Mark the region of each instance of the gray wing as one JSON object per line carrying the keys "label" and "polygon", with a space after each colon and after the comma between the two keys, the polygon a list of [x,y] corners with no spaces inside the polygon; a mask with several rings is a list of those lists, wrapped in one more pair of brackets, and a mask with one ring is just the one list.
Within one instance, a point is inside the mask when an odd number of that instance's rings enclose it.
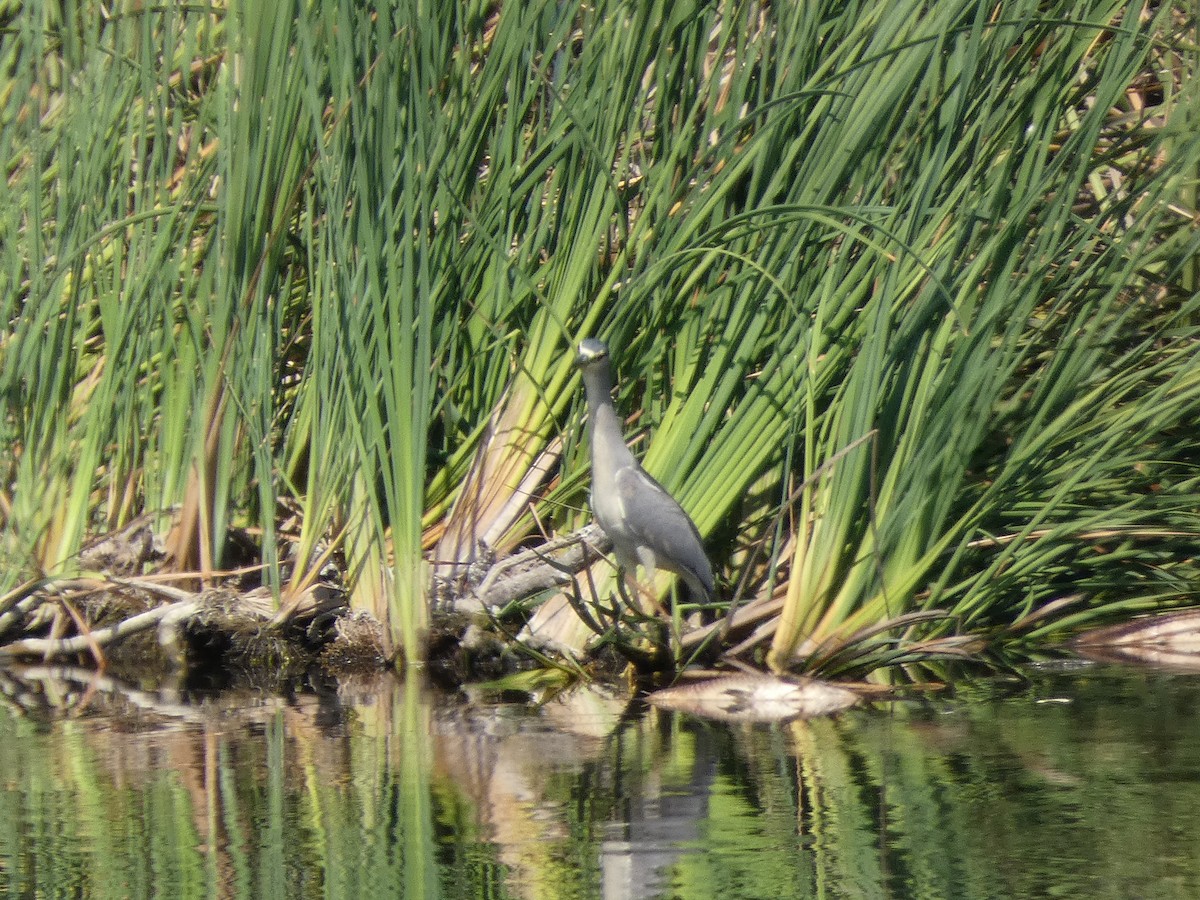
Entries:
{"label": "gray wing", "polygon": [[654,479],[639,466],[623,466],[617,472],[616,483],[625,515],[626,530],[654,553],[657,565],[665,569],[694,577],[711,597],[715,589],[711,564],[706,555],[700,535],[694,523],[673,497]]}

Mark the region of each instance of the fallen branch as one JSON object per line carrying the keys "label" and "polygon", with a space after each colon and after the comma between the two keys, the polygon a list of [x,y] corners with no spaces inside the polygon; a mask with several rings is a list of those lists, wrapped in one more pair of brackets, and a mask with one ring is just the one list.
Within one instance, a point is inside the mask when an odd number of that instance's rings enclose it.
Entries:
{"label": "fallen branch", "polygon": [[198,612],[202,607],[202,603],[198,598],[174,602],[133,616],[119,623],[94,630],[88,634],[63,639],[41,638],[25,638],[0,647],[0,657],[35,656],[50,658],[69,656],[91,650],[93,645],[100,647],[164,622],[172,624]]}
{"label": "fallen branch", "polygon": [[725,616],[711,624],[689,632],[681,638],[681,646],[685,649],[690,649],[699,645],[715,632],[723,630],[723,636],[738,631],[763,620],[778,616],[785,602],[782,597],[755,600],[739,609],[731,616]]}
{"label": "fallen branch", "polygon": [[572,575],[579,572],[595,559],[596,548],[602,551],[610,545],[599,526],[592,523],[575,533],[514,555],[496,563],[488,572],[473,595],[456,599],[454,606],[460,611],[475,611],[481,608],[497,608],[547,589],[570,583]]}

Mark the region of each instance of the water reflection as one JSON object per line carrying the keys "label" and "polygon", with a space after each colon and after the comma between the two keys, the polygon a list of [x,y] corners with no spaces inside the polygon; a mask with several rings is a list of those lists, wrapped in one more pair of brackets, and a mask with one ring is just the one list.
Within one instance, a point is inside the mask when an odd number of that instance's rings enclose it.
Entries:
{"label": "water reflection", "polygon": [[[600,873],[603,897],[607,900],[622,900],[660,893],[667,887],[668,875],[684,853],[702,852],[704,828],[709,819],[709,801],[717,776],[719,752],[713,731],[694,727],[687,736],[691,765],[672,770],[644,773],[638,766],[631,766],[622,793],[625,799],[618,820],[605,823],[600,848]],[[684,733],[672,736],[678,741],[684,739]],[[623,771],[618,758],[616,772]]]}
{"label": "water reflection", "polygon": [[1087,667],[960,686],[957,698],[921,700],[781,726],[727,726],[641,709],[605,692],[579,692],[535,708],[486,696],[438,697],[409,682],[309,686],[288,696],[226,693],[214,696],[138,688],[81,671],[35,668],[0,673],[0,894],[17,896],[502,897],[704,898],[881,897],[1200,897],[1200,851],[1190,839],[1200,821],[1200,757],[1194,752],[1200,683],[1195,677]]}

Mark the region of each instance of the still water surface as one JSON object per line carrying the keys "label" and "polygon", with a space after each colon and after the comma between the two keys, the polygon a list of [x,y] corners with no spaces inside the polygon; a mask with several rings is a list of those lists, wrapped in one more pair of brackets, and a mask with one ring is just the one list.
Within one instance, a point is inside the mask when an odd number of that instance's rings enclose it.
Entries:
{"label": "still water surface", "polygon": [[1068,666],[960,685],[954,693],[849,711],[833,719],[776,725],[727,725],[636,708],[600,694],[580,692],[537,708],[482,695],[447,697],[396,681],[275,696],[176,694],[142,691],[102,678],[47,668],[0,674],[0,895],[51,897],[721,898],[1200,898],[1200,677],[1093,666]]}

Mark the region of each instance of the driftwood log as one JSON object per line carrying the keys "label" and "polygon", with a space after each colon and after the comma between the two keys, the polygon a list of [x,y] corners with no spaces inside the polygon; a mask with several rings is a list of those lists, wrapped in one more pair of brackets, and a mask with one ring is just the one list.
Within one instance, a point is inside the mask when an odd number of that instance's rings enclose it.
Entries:
{"label": "driftwood log", "polygon": [[551,540],[537,547],[527,549],[495,562],[488,568],[476,584],[468,584],[463,595],[448,598],[454,612],[471,613],[486,609],[497,609],[555,587],[561,587],[608,551],[612,545],[597,524],[591,524],[571,534]]}

